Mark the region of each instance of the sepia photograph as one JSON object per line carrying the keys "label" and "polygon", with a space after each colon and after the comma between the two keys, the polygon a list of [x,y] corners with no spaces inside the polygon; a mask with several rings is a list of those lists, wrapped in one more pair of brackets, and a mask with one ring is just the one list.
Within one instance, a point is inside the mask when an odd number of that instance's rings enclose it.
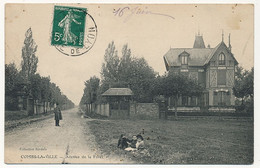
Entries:
{"label": "sepia photograph", "polygon": [[4,33],[5,39],[4,47],[5,51],[4,118],[4,164],[149,164],[172,165],[254,165],[254,9],[254,4],[109,4],[100,4],[75,3],[71,4],[5,3]]}

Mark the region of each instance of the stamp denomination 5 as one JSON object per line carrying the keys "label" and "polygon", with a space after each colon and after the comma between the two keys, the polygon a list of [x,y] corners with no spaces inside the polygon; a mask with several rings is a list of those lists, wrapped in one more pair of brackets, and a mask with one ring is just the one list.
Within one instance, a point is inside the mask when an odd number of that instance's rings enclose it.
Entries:
{"label": "stamp denomination 5", "polygon": [[87,8],[67,7],[59,6],[55,6],[54,9],[53,27],[52,32],[51,44],[59,51],[64,54],[68,56],[78,56],[83,54],[90,50],[94,44],[96,40],[97,32],[97,27],[93,18],[87,12]]}

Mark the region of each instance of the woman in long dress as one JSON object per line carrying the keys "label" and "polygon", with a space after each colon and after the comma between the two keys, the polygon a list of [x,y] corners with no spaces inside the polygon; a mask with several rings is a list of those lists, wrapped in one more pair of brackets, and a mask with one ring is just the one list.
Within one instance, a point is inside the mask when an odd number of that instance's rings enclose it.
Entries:
{"label": "woman in long dress", "polygon": [[75,22],[77,24],[82,24],[75,19],[80,17],[79,16],[74,14],[72,14],[74,13],[70,10],[66,16],[59,22],[58,26],[62,28],[63,28],[63,36],[62,40],[63,42],[64,40],[65,44],[71,43],[75,44],[77,39],[79,38],[74,34],[73,34],[71,30],[71,26],[72,22]]}

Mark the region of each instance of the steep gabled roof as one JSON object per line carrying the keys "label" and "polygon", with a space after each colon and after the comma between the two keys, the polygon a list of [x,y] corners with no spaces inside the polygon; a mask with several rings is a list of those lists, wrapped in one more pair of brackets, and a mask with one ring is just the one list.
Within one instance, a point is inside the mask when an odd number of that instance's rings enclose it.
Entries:
{"label": "steep gabled roof", "polygon": [[103,96],[129,96],[133,95],[133,93],[131,89],[127,88],[110,88],[101,95]]}
{"label": "steep gabled roof", "polygon": [[239,64],[238,63],[234,56],[230,51],[224,42],[222,41],[214,48],[170,48],[170,49],[164,56],[164,60],[166,67],[167,71],[168,70],[170,66],[181,66],[181,60],[179,57],[182,53],[186,53],[185,52],[189,54],[188,63],[189,66],[203,66],[209,63],[209,62],[218,50],[222,47],[224,47],[230,54],[235,61],[235,64]]}
{"label": "steep gabled roof", "polygon": [[205,61],[204,65],[209,63],[209,62],[212,58],[218,49],[222,46],[225,48],[226,48],[226,49],[231,55],[233,59],[234,59],[236,64],[238,64],[238,63],[234,56],[229,50],[225,43],[223,41],[219,43],[212,51],[208,57]]}
{"label": "steep gabled roof", "polygon": [[186,52],[189,54],[189,58],[188,65],[191,66],[204,66],[204,64],[208,57],[212,51],[214,49],[210,48],[171,48],[164,56],[165,61],[168,65],[169,66],[181,66],[181,59],[179,59],[179,55],[184,52]]}
{"label": "steep gabled roof", "polygon": [[204,63],[204,65],[208,63],[214,55],[215,53],[218,49],[219,47],[220,49],[220,47],[222,43],[223,42],[220,43],[214,48],[213,49],[209,56],[207,58]]}

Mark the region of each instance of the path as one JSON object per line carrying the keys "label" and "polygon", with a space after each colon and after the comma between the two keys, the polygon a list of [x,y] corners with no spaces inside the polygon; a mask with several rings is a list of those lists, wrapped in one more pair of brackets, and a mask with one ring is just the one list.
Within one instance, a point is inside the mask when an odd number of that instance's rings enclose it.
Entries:
{"label": "path", "polygon": [[77,113],[77,109],[75,108],[70,110],[62,111],[63,119],[60,123],[61,126],[59,127],[54,126],[54,119],[52,118],[33,123],[29,125],[23,127],[19,127],[5,133],[5,163],[112,163],[122,163],[118,157],[109,158],[100,152],[93,136],[90,131],[87,123],[91,120],[89,119],[81,118],[81,116]]}

